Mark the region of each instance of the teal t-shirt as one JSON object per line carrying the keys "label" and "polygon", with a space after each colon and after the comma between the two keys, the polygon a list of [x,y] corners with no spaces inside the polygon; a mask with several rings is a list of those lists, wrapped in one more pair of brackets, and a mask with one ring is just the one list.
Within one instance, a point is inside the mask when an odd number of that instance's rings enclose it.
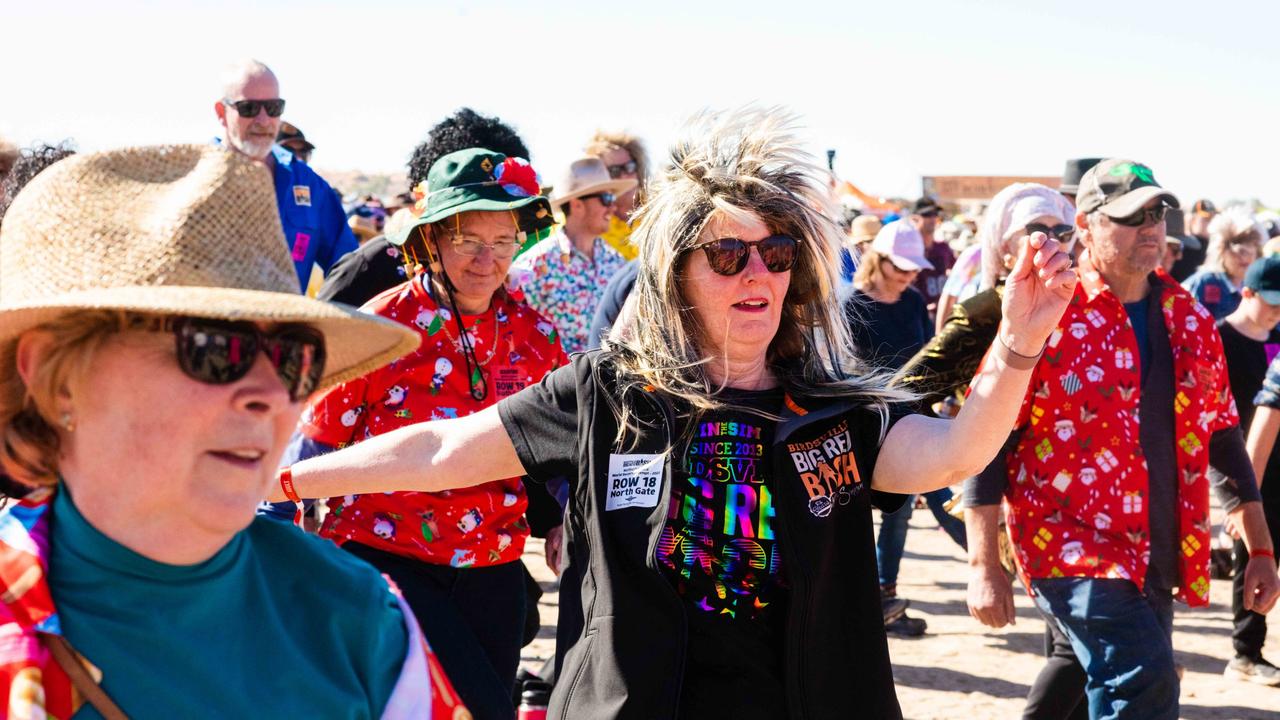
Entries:
{"label": "teal t-shirt", "polygon": [[[259,517],[212,558],[194,566],[174,566],[151,561],[108,538],[84,520],[65,488],[56,495],[52,509],[49,583],[66,637],[80,653],[103,672],[102,687],[131,718],[220,717],[286,717],[379,718],[390,697],[406,654],[408,635],[400,608],[377,570],[325,541],[305,535],[292,525]],[[86,703],[75,718],[102,717]]]}

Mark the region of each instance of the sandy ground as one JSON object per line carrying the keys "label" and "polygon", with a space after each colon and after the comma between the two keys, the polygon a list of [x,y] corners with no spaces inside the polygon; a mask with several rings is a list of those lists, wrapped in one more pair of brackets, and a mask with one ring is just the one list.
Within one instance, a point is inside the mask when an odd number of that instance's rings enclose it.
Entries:
{"label": "sandy ground", "polygon": [[[1042,664],[1043,624],[1024,591],[1016,590],[1017,624],[1000,630],[987,629],[969,617],[965,603],[967,567],[960,549],[939,529],[929,511],[917,511],[913,517],[899,584],[899,594],[911,600],[910,614],[928,620],[928,634],[918,639],[889,638],[898,695],[906,718],[917,720],[948,719],[993,720],[1019,717],[1029,688]],[[1231,655],[1230,581],[1215,581],[1211,588],[1212,605],[1207,609],[1191,610],[1178,606],[1173,637],[1178,662],[1187,667],[1181,694],[1181,717],[1193,720],[1249,720],[1280,719],[1280,690],[1226,679],[1221,674]],[[531,539],[525,560],[546,591],[541,603],[542,628],[538,639],[524,650],[524,665],[537,667],[553,653],[557,595],[551,583],[553,577],[543,561],[541,541]],[[1280,663],[1280,612],[1275,611],[1266,646],[1269,658]]]}

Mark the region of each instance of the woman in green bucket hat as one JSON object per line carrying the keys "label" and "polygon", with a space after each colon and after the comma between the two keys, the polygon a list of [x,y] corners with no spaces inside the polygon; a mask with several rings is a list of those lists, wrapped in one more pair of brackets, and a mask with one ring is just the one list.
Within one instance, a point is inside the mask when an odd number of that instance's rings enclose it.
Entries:
{"label": "woman in green bucket hat", "polygon": [[[482,410],[534,383],[567,361],[553,326],[505,287],[507,269],[526,235],[552,223],[550,209],[533,168],[526,161],[475,147],[444,156],[432,166],[410,222],[388,235],[410,265],[410,280],[371,299],[362,310],[413,328],[422,337],[420,349],[392,364],[327,391],[309,405],[285,460],[287,464],[405,426],[434,419],[462,417]],[[320,533],[389,575],[400,586],[464,702],[477,718],[508,718],[514,715],[511,699],[523,636],[526,595],[520,560],[529,529],[525,516],[527,497],[520,477],[508,477],[463,490],[440,493],[379,493],[332,498]]]}

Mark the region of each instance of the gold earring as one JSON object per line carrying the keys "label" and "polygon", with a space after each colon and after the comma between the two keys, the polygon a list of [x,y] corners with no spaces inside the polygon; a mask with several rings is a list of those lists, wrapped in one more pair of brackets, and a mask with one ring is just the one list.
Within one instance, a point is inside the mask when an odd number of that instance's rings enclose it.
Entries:
{"label": "gold earring", "polygon": [[75,426],[71,413],[67,412],[62,415],[61,420],[64,429],[68,432],[74,432]]}

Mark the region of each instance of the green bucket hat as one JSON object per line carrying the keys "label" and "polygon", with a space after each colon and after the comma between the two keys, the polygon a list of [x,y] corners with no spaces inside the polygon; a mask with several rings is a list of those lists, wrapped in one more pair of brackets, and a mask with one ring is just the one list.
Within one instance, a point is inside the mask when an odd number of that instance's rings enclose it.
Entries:
{"label": "green bucket hat", "polygon": [[471,148],[444,155],[431,166],[427,180],[413,190],[417,200],[412,210],[415,219],[387,234],[388,239],[395,245],[403,245],[416,228],[467,211],[515,211],[521,232],[537,232],[554,223],[549,202],[541,193],[540,177],[524,158],[509,157],[483,148]]}

